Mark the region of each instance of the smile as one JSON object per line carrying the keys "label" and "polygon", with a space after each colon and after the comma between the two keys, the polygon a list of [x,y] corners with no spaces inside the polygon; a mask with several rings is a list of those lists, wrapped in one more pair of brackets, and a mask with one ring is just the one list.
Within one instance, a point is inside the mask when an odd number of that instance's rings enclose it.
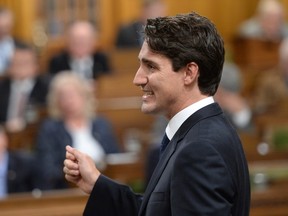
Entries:
{"label": "smile", "polygon": [[153,96],[154,95],[153,91],[143,90],[144,93],[143,98],[144,99],[148,98],[149,96]]}

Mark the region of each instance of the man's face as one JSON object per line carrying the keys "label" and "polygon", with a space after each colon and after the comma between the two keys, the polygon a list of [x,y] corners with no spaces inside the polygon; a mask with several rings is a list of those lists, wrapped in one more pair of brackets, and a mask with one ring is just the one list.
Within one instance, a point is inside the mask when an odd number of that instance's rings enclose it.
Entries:
{"label": "man's face", "polygon": [[0,38],[7,36],[9,36],[10,35],[13,24],[13,18],[11,13],[7,12],[0,15]]}
{"label": "man's face", "polygon": [[19,80],[22,79],[32,78],[36,76],[38,68],[38,65],[37,60],[35,55],[32,51],[28,50],[18,50],[16,49],[14,53],[14,55],[11,61],[11,64],[9,68],[9,73],[12,78],[15,79]]}
{"label": "man's face", "polygon": [[86,26],[75,26],[70,32],[68,39],[68,48],[73,58],[81,58],[89,56],[93,51],[95,44],[95,37],[91,29]]}
{"label": "man's face", "polygon": [[140,66],[134,78],[133,83],[138,86],[140,86],[144,93],[142,97],[142,105],[141,109],[143,113],[158,114],[160,113],[165,115],[169,118],[173,117],[177,112],[181,110],[184,102],[183,92],[184,90],[184,73],[182,69],[177,72],[173,71],[172,64],[170,60],[166,57],[162,55],[158,54],[152,52],[145,41],[139,53]]}

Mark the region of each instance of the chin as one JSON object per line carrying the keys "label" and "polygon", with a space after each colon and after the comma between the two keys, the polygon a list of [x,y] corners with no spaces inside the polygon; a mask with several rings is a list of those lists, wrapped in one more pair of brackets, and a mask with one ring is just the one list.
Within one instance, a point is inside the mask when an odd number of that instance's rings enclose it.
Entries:
{"label": "chin", "polygon": [[142,104],[141,111],[145,114],[157,114],[156,108],[150,105],[146,104]]}

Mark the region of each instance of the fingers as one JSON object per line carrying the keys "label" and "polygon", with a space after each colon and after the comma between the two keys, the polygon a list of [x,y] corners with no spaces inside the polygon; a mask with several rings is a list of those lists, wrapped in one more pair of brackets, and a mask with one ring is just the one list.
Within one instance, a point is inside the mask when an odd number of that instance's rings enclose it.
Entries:
{"label": "fingers", "polygon": [[68,159],[72,161],[76,161],[76,157],[71,153],[67,151],[66,152],[66,159]]}
{"label": "fingers", "polygon": [[67,144],[66,149],[66,158],[72,160],[72,161],[76,161],[76,157],[74,155],[73,149],[74,150],[71,146],[68,146]]}
{"label": "fingers", "polygon": [[64,166],[63,171],[66,175],[77,177],[81,176],[80,175],[80,174],[79,170],[68,169],[66,166]]}
{"label": "fingers", "polygon": [[76,184],[79,179],[79,176],[73,176],[66,174],[65,175],[66,180],[72,183]]}
{"label": "fingers", "polygon": [[70,147],[72,146],[67,145],[66,148],[66,158],[74,161],[78,161],[82,159],[84,156],[85,158],[85,154],[82,153],[74,148]]}

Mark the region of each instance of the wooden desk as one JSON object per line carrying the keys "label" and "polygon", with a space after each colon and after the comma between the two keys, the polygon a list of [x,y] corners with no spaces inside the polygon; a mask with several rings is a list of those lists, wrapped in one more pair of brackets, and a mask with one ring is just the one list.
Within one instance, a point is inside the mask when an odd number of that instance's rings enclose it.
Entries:
{"label": "wooden desk", "polygon": [[82,215],[84,209],[88,198],[89,197],[77,189],[68,189],[70,190],[44,192],[41,197],[37,198],[30,193],[17,194],[9,196],[8,198],[0,201],[0,212],[1,216],[56,216],[77,216]]}
{"label": "wooden desk", "polygon": [[272,188],[261,191],[256,191],[252,192],[251,206],[250,211],[250,216],[287,216],[288,214],[288,188],[286,184],[286,187],[277,188]]}

